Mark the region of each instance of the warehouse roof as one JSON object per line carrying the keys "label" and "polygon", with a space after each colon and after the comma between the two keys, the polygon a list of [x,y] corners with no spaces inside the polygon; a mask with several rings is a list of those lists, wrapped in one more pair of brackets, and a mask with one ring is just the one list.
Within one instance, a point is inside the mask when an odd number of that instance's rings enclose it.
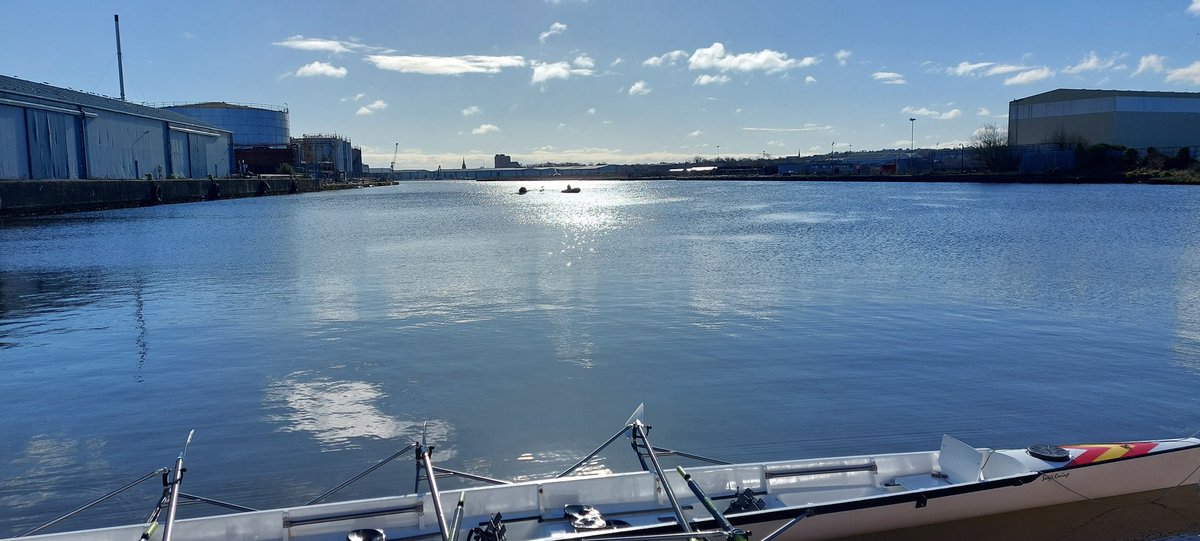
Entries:
{"label": "warehouse roof", "polygon": [[1151,97],[1200,99],[1200,93],[1186,92],[1119,90],[1078,89],[1058,89],[1015,100],[1012,102],[1023,104],[1033,104],[1068,101],[1112,97]]}
{"label": "warehouse roof", "polygon": [[137,104],[108,97],[54,86],[43,83],[37,83],[16,78],[0,75],[0,93],[10,93],[26,97],[57,102],[61,105],[82,106],[95,109],[100,109],[152,118],[173,123],[226,132],[226,130],[175,112]]}

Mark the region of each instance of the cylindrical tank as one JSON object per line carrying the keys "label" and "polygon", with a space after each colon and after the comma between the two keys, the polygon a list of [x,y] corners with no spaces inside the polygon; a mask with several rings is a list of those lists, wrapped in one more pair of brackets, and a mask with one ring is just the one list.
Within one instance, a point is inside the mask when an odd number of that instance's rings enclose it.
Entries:
{"label": "cylindrical tank", "polygon": [[290,140],[288,108],[266,105],[237,104],[221,102],[206,102],[202,103],[162,106],[162,108],[176,112],[233,132],[233,145],[238,146],[287,146]]}

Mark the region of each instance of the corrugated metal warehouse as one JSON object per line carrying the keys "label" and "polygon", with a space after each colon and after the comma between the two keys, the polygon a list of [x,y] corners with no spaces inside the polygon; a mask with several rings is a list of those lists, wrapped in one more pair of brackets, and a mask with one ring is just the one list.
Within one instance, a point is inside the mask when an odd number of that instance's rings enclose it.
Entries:
{"label": "corrugated metal warehouse", "polygon": [[1008,136],[1009,145],[1016,146],[1068,142],[1085,142],[1092,145],[1104,143],[1142,149],[1150,147],[1171,148],[1200,145],[1200,93],[1109,90],[1059,89],[1010,102]]}
{"label": "corrugated metal warehouse", "polygon": [[225,177],[233,170],[232,133],[181,114],[100,96],[0,75],[0,179],[139,179],[148,174],[157,179],[180,178]]}

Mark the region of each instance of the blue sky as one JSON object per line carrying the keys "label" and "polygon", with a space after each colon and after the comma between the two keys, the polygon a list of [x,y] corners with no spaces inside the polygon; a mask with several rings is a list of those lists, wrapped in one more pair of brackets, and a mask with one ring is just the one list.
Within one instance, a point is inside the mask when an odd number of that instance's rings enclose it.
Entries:
{"label": "blue sky", "polygon": [[1200,0],[963,2],[954,1],[705,1],[560,0],[382,1],[29,2],[0,1],[0,74],[113,96],[119,94],[112,15],[120,13],[128,98],[140,102],[223,101],[288,105],[293,133],[339,133],[362,147],[369,166],[387,167],[399,142],[398,168],[474,167],[491,166],[493,154],[505,152],[521,162],[648,163],[706,157],[814,154],[836,151],[907,147],[912,128],[918,147],[955,147],[986,122],[1005,126],[1008,101],[1057,88],[1200,91]]}

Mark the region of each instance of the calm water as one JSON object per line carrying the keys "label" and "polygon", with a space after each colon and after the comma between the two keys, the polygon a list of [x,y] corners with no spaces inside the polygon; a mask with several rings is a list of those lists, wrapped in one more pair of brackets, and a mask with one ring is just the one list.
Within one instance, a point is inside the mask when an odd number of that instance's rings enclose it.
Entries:
{"label": "calm water", "polygon": [[[654,444],[737,461],[935,448],[943,432],[982,447],[1185,436],[1200,429],[1200,189],[1162,186],[1086,186],[615,182],[585,184],[581,195],[558,194],[561,182],[519,197],[516,183],[414,183],[384,188],[100,212],[0,222],[0,536],[19,533],[174,460],[188,430],[195,428],[185,491],[255,507],[301,504],[418,438],[425,422],[441,466],[501,477],[543,476],[563,469],[611,436],[639,403],[645,401]],[[67,529],[140,521],[152,510],[160,487],[155,481],[63,524]],[[348,488],[342,498],[412,491],[414,467],[405,457]],[[616,444],[594,468],[634,468],[632,450]],[[209,511],[189,505],[183,517]]]}

